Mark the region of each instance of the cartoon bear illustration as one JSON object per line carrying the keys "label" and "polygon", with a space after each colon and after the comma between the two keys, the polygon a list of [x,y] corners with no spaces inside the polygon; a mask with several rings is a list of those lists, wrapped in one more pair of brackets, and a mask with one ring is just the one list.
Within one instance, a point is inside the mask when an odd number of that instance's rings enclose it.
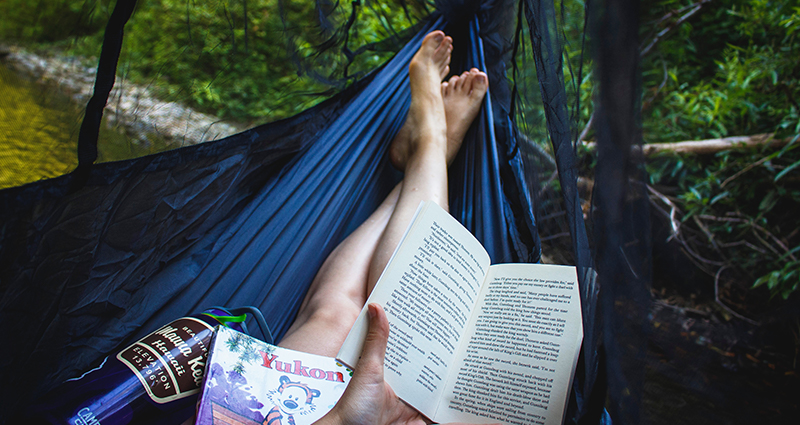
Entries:
{"label": "cartoon bear illustration", "polygon": [[314,411],[316,407],[312,398],[320,396],[320,391],[300,382],[292,382],[288,376],[281,376],[279,380],[281,384],[278,388],[267,393],[268,399],[275,405],[268,413],[262,425],[282,425],[285,417],[286,424],[291,425],[295,425],[294,415],[305,415]]}

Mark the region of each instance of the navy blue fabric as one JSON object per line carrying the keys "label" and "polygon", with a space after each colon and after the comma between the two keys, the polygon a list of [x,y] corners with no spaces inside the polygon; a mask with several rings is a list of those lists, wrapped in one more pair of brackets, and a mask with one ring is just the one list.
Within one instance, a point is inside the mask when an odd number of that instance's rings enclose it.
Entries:
{"label": "navy blue fabric", "polygon": [[[6,409],[25,403],[63,379],[79,374],[105,355],[177,317],[215,306],[259,306],[278,341],[291,323],[311,281],[327,254],[371,213],[402,176],[388,165],[386,150],[404,121],[410,102],[406,67],[425,33],[445,25],[443,19],[434,20],[385,66],[333,99],[290,119],[256,128],[226,139],[133,160],[92,166],[84,187],[71,193],[74,176],[70,175],[0,192],[0,324],[24,317],[25,326],[6,328],[5,341],[13,341],[15,349],[0,357],[1,398]],[[451,170],[451,210],[486,246],[494,262],[538,261],[540,253],[530,200],[507,111],[507,101],[490,94]],[[477,20],[469,22],[470,47],[454,52],[453,63],[485,68]]]}

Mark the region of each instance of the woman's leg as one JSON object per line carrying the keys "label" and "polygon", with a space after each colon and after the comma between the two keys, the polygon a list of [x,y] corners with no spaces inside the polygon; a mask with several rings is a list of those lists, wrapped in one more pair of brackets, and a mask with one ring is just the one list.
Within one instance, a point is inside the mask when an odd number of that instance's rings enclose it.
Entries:
{"label": "woman's leg", "polygon": [[[402,165],[405,171],[404,181],[395,188],[369,219],[335,249],[326,260],[312,284],[295,321],[279,345],[287,348],[329,356],[335,356],[376,281],[389,259],[420,202],[424,200],[432,200],[447,209],[447,164],[459,147],[447,141],[458,136],[458,146],[466,130],[462,125],[453,125],[452,131],[443,123],[452,121],[450,115],[463,117],[458,122],[468,119],[467,128],[476,114],[487,85],[486,75],[476,71],[455,77],[446,83],[439,83],[449,61],[450,41],[440,32],[433,32],[426,37],[420,50],[412,61],[410,68],[412,103],[406,123],[391,147],[393,152],[402,151],[406,159]],[[471,98],[470,102],[456,101],[456,97]],[[446,104],[448,116],[444,117]]]}
{"label": "woman's leg", "polygon": [[[431,78],[420,78],[421,70],[415,70],[413,60],[410,71],[412,96],[412,103],[406,125],[412,130],[405,134],[409,139],[395,140],[390,148],[390,155],[395,166],[404,167],[405,175],[397,204],[379,242],[371,261],[367,288],[370,293],[387,264],[417,209],[421,201],[433,201],[449,212],[447,167],[456,155],[471,124],[477,115],[488,87],[487,75],[475,68],[453,77],[447,82],[439,84],[434,101],[416,93],[431,95]],[[436,106],[414,105],[417,99],[434,104]],[[425,120],[446,122],[445,131],[441,131],[441,126]],[[444,111],[444,116],[437,111]]]}
{"label": "woman's leg", "polygon": [[337,353],[349,330],[368,297],[367,289],[368,267],[380,237],[387,224],[396,204],[402,183],[399,183],[371,216],[333,250],[323,264],[315,277],[299,310],[298,315],[279,345],[296,350],[333,357]]}

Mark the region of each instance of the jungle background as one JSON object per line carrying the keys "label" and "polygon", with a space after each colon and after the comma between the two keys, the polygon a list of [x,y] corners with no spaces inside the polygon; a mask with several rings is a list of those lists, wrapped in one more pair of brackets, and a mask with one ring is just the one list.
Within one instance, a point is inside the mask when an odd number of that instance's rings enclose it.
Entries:
{"label": "jungle background", "polygon": [[[652,423],[700,423],[789,422],[797,413],[799,403],[790,388],[798,388],[800,249],[800,104],[800,66],[800,5],[797,1],[657,0],[640,3],[641,124],[653,231],[653,302],[643,414]],[[117,76],[118,96],[113,98],[100,141],[100,161],[120,160],[222,137],[253,126],[289,117],[331,96],[391,57],[413,30],[411,25],[433,8],[425,2],[380,2],[330,3],[307,0],[141,0],[128,26]],[[68,173],[76,166],[75,151],[82,107],[90,95],[105,24],[115,3],[109,0],[1,0],[0,9],[0,189]],[[537,204],[537,213],[546,261],[570,264],[570,243],[530,52],[522,52],[508,59],[516,63],[520,93],[517,122],[524,136],[535,142],[536,181],[530,182]],[[590,203],[594,164],[592,41],[586,28],[586,4],[579,0],[557,2],[565,79],[580,170],[587,226],[591,227]],[[144,115],[164,120],[147,121]]]}

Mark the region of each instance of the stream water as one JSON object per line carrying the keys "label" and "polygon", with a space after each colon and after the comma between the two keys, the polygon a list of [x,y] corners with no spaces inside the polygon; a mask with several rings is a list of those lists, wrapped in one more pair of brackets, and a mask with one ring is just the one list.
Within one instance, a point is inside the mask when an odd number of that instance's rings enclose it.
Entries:
{"label": "stream water", "polygon": [[[75,105],[69,97],[54,85],[43,85],[20,76],[0,63],[0,189],[21,185],[42,179],[55,177],[69,172],[77,166],[76,150],[78,134],[83,115],[83,105]],[[145,145],[127,136],[124,132],[113,129],[104,124],[101,128],[98,144],[99,154],[98,162],[107,162],[137,157],[169,149],[170,145],[162,139],[147,138],[149,143]]]}

